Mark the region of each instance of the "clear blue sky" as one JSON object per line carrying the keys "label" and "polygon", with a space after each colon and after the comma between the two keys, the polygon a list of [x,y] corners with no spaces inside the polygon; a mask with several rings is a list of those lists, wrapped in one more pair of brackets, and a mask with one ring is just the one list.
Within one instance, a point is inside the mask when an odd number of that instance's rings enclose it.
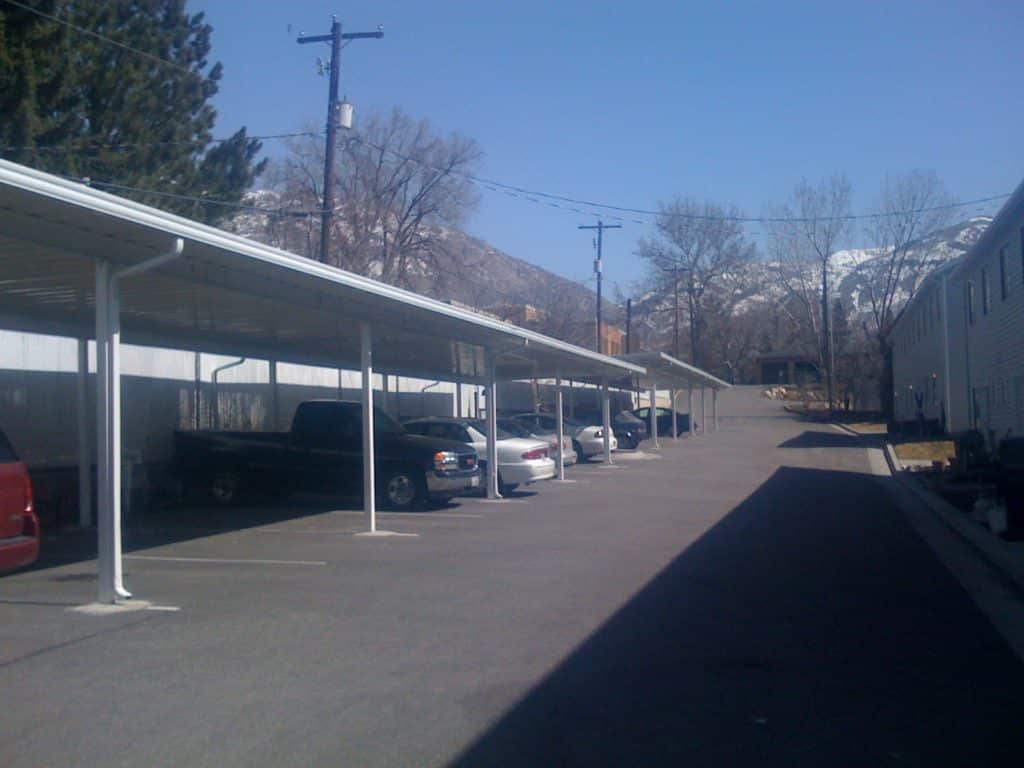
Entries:
{"label": "clear blue sky", "polygon": [[[224,63],[217,133],[226,135],[243,125],[258,135],[299,129],[324,122],[327,80],[315,75],[315,56],[328,57],[327,47],[295,44],[295,35],[326,33],[335,12],[347,31],[371,31],[383,23],[385,38],[352,43],[342,54],[342,90],[362,113],[399,106],[413,116],[476,139],[486,154],[481,174],[520,187],[646,209],[676,194],[738,205],[756,216],[766,203],[782,202],[797,181],[845,171],[854,183],[856,211],[871,211],[882,176],[918,168],[935,170],[959,200],[1011,191],[1024,178],[1024,2],[969,0],[809,2],[608,2],[383,0],[372,2],[189,0],[190,11],[205,11],[213,28],[214,59]],[[595,220],[487,191],[468,229],[503,250],[575,279],[588,280],[593,256],[589,236],[575,227]],[[630,223],[605,237],[605,277],[625,290],[642,272],[633,250],[650,226]]]}

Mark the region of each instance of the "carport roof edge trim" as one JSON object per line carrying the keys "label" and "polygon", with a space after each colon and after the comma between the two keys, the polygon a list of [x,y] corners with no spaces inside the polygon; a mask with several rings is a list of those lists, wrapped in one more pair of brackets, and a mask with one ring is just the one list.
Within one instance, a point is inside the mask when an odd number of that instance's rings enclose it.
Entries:
{"label": "carport roof edge trim", "polygon": [[0,184],[71,205],[215,248],[235,253],[273,266],[298,272],[382,298],[510,336],[526,345],[534,344],[608,368],[615,375],[647,373],[642,366],[601,354],[495,319],[300,256],[237,235],[104,192],[93,189],[79,183],[0,159]]}

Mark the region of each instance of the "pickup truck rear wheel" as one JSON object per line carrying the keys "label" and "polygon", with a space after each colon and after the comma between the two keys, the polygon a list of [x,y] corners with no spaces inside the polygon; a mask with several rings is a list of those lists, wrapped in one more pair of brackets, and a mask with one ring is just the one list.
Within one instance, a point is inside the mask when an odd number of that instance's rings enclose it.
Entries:
{"label": "pickup truck rear wheel", "polygon": [[209,488],[211,498],[218,504],[227,506],[239,502],[243,488],[243,484],[238,474],[231,471],[221,471],[212,477]]}
{"label": "pickup truck rear wheel", "polygon": [[398,469],[390,472],[384,477],[381,486],[382,496],[386,506],[393,509],[406,510],[420,506],[425,501],[426,491],[424,482],[419,472],[411,469]]}

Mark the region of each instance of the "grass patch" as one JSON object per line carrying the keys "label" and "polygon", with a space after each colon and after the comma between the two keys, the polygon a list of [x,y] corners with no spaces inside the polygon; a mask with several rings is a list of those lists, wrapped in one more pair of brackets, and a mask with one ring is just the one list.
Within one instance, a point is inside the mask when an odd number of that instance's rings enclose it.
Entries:
{"label": "grass patch", "polygon": [[914,460],[943,461],[956,454],[953,442],[948,440],[939,440],[937,441],[920,441],[896,443],[893,447],[897,457],[902,460]]}

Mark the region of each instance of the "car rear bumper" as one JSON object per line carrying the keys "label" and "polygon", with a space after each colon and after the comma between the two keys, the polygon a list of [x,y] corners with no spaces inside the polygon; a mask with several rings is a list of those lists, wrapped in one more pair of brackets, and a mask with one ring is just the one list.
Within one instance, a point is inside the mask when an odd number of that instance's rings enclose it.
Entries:
{"label": "car rear bumper", "polygon": [[0,571],[11,570],[32,564],[37,559],[39,551],[39,538],[32,536],[19,536],[13,538],[0,540]]}
{"label": "car rear bumper", "polygon": [[[603,438],[597,438],[580,443],[586,457],[597,455],[603,452],[604,448],[604,443]],[[610,447],[613,452],[618,449],[618,441],[613,435],[611,438]]]}
{"label": "car rear bumper", "polygon": [[479,469],[475,468],[471,470],[460,470],[449,472],[428,472],[426,477],[428,494],[435,497],[448,497],[480,487],[481,475]]}
{"label": "car rear bumper", "polygon": [[[564,458],[563,462],[564,466],[572,466],[578,462],[578,456],[574,450],[567,450],[564,454]],[[557,452],[554,457],[554,459],[557,463]]]}
{"label": "car rear bumper", "polygon": [[555,474],[555,461],[549,458],[513,464],[498,464],[502,479],[505,484],[523,485],[553,478]]}

